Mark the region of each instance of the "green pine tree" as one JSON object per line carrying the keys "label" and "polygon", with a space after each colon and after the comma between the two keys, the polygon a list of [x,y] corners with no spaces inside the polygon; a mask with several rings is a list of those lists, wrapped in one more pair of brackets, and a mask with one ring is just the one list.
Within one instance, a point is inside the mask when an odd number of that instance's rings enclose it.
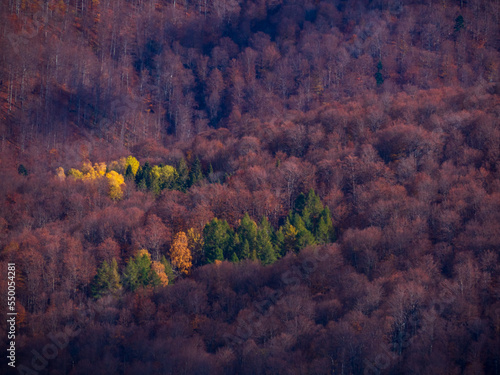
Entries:
{"label": "green pine tree", "polygon": [[173,284],[176,277],[173,270],[172,266],[169,261],[168,261],[164,255],[162,255],[160,262],[164,265],[165,271],[166,276],[167,274],[169,284]]}
{"label": "green pine tree", "polygon": [[291,224],[287,217],[284,227],[280,228],[283,234],[283,244],[282,255],[285,255],[290,252],[294,252],[298,251],[298,247],[297,236],[298,232],[296,228]]}
{"label": "green pine tree", "polygon": [[306,206],[302,212],[302,215],[300,216],[303,222],[307,229],[311,231],[314,228],[315,224],[315,219],[312,214],[310,208]]}
{"label": "green pine tree", "polygon": [[109,270],[109,279],[110,277],[109,290],[113,293],[119,291],[122,287],[120,280],[120,277],[118,271],[118,267],[117,262],[115,258],[113,258],[110,265]]}
{"label": "green pine tree", "polygon": [[304,248],[307,246],[315,244],[315,239],[313,235],[306,227],[301,217],[297,214],[295,214],[293,224],[297,232],[296,239],[297,240],[296,245],[296,251]]}
{"label": "green pine tree", "polygon": [[324,244],[329,242],[329,235],[328,226],[324,218],[322,217],[321,216],[318,226],[316,236],[316,240],[318,244]]}
{"label": "green pine tree", "polygon": [[271,237],[269,232],[268,232],[267,228],[259,228],[258,233],[257,231],[256,245],[255,249],[258,257],[262,262],[264,264],[270,264],[276,261],[277,258],[271,241]]}
{"label": "green pine tree", "polygon": [[254,249],[256,240],[257,230],[257,224],[250,217],[246,212],[242,219],[238,228],[237,227],[237,232],[239,236],[241,242],[248,241],[250,248]]}
{"label": "green pine tree", "polygon": [[161,188],[161,182],[158,176],[151,174],[150,179],[149,189],[156,195],[159,195],[162,189]]}
{"label": "green pine tree", "polygon": [[106,295],[117,292],[121,289],[120,278],[118,274],[118,268],[117,263],[115,259],[113,259],[110,265],[105,260],[102,264],[92,282],[90,288],[92,297],[98,299]]}
{"label": "green pine tree", "polygon": [[457,33],[461,30],[465,28],[465,21],[462,15],[459,15],[455,20],[454,32]]}
{"label": "green pine tree", "polygon": [[272,237],[272,242],[274,247],[275,253],[278,258],[283,256],[286,254],[285,243],[285,238],[283,229],[283,225],[282,227],[280,227],[278,231],[276,231]]}
{"label": "green pine tree", "polygon": [[264,215],[263,215],[259,224],[259,228],[266,231],[271,238],[273,234],[273,229],[266,216]]}
{"label": "green pine tree", "polygon": [[90,286],[90,291],[93,297],[97,299],[109,294],[113,294],[119,291],[122,287],[120,283],[120,277],[118,274],[118,264],[116,263],[116,259],[113,258],[110,265],[108,262],[104,261],[99,268]]}
{"label": "green pine tree", "polygon": [[150,268],[149,272],[148,285],[150,285],[154,287],[156,287],[162,284],[162,282],[160,277],[154,270]]}
{"label": "green pine tree", "polygon": [[304,193],[300,193],[297,197],[294,203],[294,211],[302,215],[302,213],[306,205],[306,197]]}
{"label": "green pine tree", "polygon": [[125,179],[129,181],[131,181],[135,179],[135,177],[133,173],[132,166],[130,165],[128,165],[125,172]]}
{"label": "green pine tree", "polygon": [[151,261],[149,256],[145,254],[138,254],[135,261],[136,261],[138,272],[138,280],[140,285],[144,287],[148,285],[150,281],[151,275]]}
{"label": "green pine tree", "polygon": [[314,231],[318,224],[320,215],[324,207],[319,197],[315,193],[313,189],[311,189],[308,194],[306,200],[305,206],[302,214],[302,218],[307,229],[312,232]]}
{"label": "green pine tree", "polygon": [[315,234],[317,243],[323,244],[335,241],[335,232],[331,218],[330,210],[326,206],[321,213],[320,218],[317,229]]}
{"label": "green pine tree", "polygon": [[204,247],[203,247],[206,260],[208,263],[212,263],[216,260],[230,259],[233,250],[232,248],[234,232],[233,231],[225,220],[222,221],[215,218],[212,221],[205,225],[203,232],[204,242]]}
{"label": "green pine tree", "polygon": [[181,158],[178,163],[177,168],[177,179],[175,185],[177,190],[184,191],[186,191],[188,187],[189,179],[189,170],[186,162],[184,158]]}
{"label": "green pine tree", "polygon": [[150,162],[146,162],[143,167],[143,172],[146,186],[148,190],[151,190],[152,188],[153,179],[152,172],[151,174],[152,166],[148,163]]}
{"label": "green pine tree", "polygon": [[232,236],[230,249],[226,250],[229,252],[235,253],[238,257],[239,258],[241,257],[242,245],[240,238],[240,236],[236,233],[235,232],[233,236]]}
{"label": "green pine tree", "polygon": [[151,262],[149,254],[146,250],[141,250],[138,254],[129,260],[122,276],[123,283],[129,290],[134,291],[140,287],[145,287],[149,285],[152,277]]}
{"label": "green pine tree", "polygon": [[252,261],[256,261],[258,259],[256,250],[255,249],[251,251],[251,255],[249,259],[254,260]]}
{"label": "green pine tree", "polygon": [[136,264],[133,260],[129,260],[122,275],[122,282],[124,286],[128,289],[132,291],[134,291],[140,286],[140,282],[138,281],[139,275],[138,268]]}
{"label": "green pine tree", "polygon": [[140,166],[135,176],[135,182],[137,186],[140,190],[145,190],[150,188],[151,182],[151,175],[150,177],[151,167],[148,161],[143,165],[145,166]]}
{"label": "green pine tree", "polygon": [[192,186],[203,179],[203,175],[200,161],[198,157],[194,160],[194,161],[189,173],[189,186]]}
{"label": "green pine tree", "polygon": [[28,175],[28,171],[24,165],[22,164],[21,163],[18,167],[18,174],[25,176],[27,176]]}
{"label": "green pine tree", "polygon": [[107,262],[105,260],[97,271],[97,273],[94,278],[92,282],[90,287],[91,293],[93,298],[98,299],[100,298],[108,292],[110,285],[109,274],[110,268]]}
{"label": "green pine tree", "polygon": [[250,259],[252,258],[252,254],[250,248],[250,246],[248,240],[245,239],[243,242],[240,259]]}

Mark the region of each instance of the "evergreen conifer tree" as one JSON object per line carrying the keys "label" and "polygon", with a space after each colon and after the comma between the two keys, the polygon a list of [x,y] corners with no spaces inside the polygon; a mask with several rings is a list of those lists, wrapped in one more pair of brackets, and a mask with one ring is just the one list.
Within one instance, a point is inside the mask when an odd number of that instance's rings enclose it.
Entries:
{"label": "evergreen conifer tree", "polygon": [[203,175],[201,165],[199,158],[196,158],[193,163],[190,170],[189,175],[189,186],[192,186],[203,179]]}
{"label": "evergreen conifer tree", "polygon": [[232,251],[233,237],[234,233],[233,231],[225,220],[222,221],[215,218],[206,225],[203,231],[204,243],[204,250],[205,258],[208,263],[212,263],[218,260],[230,259]]}
{"label": "evergreen conifer tree", "polygon": [[177,168],[177,180],[175,184],[177,190],[184,191],[188,188],[189,180],[189,170],[186,162],[184,158],[181,158],[178,163]]}

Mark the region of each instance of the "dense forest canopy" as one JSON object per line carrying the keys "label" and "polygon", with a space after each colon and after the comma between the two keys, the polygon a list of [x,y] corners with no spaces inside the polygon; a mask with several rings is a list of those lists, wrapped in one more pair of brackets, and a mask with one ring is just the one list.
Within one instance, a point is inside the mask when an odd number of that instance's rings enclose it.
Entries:
{"label": "dense forest canopy", "polygon": [[[500,374],[500,4],[497,0],[355,1],[231,0],[4,0],[0,5],[0,265],[0,306],[7,306],[7,263],[16,263],[17,374]],[[55,356],[43,349],[57,344]],[[7,336],[7,326],[0,325],[2,339]],[[0,364],[8,372],[5,357]]]}

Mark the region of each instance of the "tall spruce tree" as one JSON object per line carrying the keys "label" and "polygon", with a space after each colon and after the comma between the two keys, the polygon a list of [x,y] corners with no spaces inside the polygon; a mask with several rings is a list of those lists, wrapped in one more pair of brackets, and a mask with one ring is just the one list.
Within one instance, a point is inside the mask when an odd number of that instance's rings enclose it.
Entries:
{"label": "tall spruce tree", "polygon": [[282,254],[285,255],[290,252],[295,252],[298,250],[297,235],[298,231],[290,222],[287,217],[285,224],[281,229],[283,234],[283,243]]}
{"label": "tall spruce tree", "polygon": [[313,189],[311,189],[308,194],[306,200],[304,209],[301,216],[307,229],[312,232],[314,232],[318,224],[320,215],[323,209],[323,205],[319,197],[315,193]]}
{"label": "tall spruce tree", "polygon": [[253,249],[255,248],[255,244],[257,233],[257,225],[254,220],[251,219],[247,212],[241,220],[240,224],[237,229],[237,233],[238,233],[240,241],[243,243],[245,240],[248,241],[250,248]]}
{"label": "tall spruce tree", "polygon": [[118,268],[116,260],[113,257],[111,264],[108,264],[105,260],[102,264],[93,280],[90,288],[92,296],[97,299],[109,294],[114,293],[121,289],[120,278],[118,274]]}
{"label": "tall spruce tree", "polygon": [[185,158],[181,158],[178,163],[177,168],[177,179],[175,183],[175,188],[178,190],[182,191],[186,191],[189,186],[189,169],[187,165]]}
{"label": "tall spruce tree", "polygon": [[242,244],[241,250],[240,254],[241,254],[239,258],[242,259],[251,259],[252,257],[252,253],[248,240],[244,240]]}
{"label": "tall spruce tree", "polygon": [[189,172],[189,181],[188,183],[189,187],[195,185],[195,184],[203,179],[203,175],[201,165],[201,163],[198,157],[194,160],[194,161]]}
{"label": "tall spruce tree", "polygon": [[326,206],[321,213],[320,218],[315,235],[317,243],[323,244],[335,241],[335,231],[332,223],[330,211]]}
{"label": "tall spruce tree", "polygon": [[274,233],[272,237],[272,242],[274,247],[275,253],[278,258],[283,256],[286,254],[285,243],[284,227],[282,226],[276,231]]}
{"label": "tall spruce tree", "polygon": [[260,224],[257,232],[255,248],[258,257],[262,262],[264,264],[270,264],[276,261],[277,257],[271,240],[272,233],[272,229],[267,219],[268,218],[263,217]]}
{"label": "tall spruce tree", "polygon": [[133,170],[131,165],[128,165],[125,172],[125,179],[129,181],[130,181],[134,180],[135,176],[134,175]]}
{"label": "tall spruce tree", "polygon": [[138,188],[142,190],[150,189],[151,185],[151,171],[152,167],[150,165],[147,161],[144,165],[139,167],[135,176],[135,182]]}
{"label": "tall spruce tree", "polygon": [[134,291],[140,287],[147,287],[152,279],[151,261],[151,257],[148,251],[142,248],[132,259],[131,257],[128,262],[124,272],[122,276],[124,286],[126,286],[129,290]]}
{"label": "tall spruce tree", "polygon": [[307,246],[315,244],[315,239],[313,234],[306,228],[305,224],[300,215],[296,213],[293,218],[293,225],[297,231],[296,238],[296,251],[306,247]]}
{"label": "tall spruce tree", "polygon": [[218,260],[230,259],[232,252],[232,248],[234,232],[226,221],[215,218],[212,221],[205,225],[203,232],[204,240],[204,250],[205,258],[208,263],[212,263]]}

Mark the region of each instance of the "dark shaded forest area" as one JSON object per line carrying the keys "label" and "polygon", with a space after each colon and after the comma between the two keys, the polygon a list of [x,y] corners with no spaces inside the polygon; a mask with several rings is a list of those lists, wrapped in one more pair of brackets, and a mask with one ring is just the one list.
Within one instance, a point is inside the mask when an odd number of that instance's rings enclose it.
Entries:
{"label": "dark shaded forest area", "polygon": [[[4,0],[0,5],[0,218],[1,312],[7,305],[7,263],[16,263],[17,374],[500,374],[500,2],[496,0],[355,1],[287,0]],[[7,337],[7,326],[1,324],[0,337]],[[10,369],[2,355],[2,374]]]}

